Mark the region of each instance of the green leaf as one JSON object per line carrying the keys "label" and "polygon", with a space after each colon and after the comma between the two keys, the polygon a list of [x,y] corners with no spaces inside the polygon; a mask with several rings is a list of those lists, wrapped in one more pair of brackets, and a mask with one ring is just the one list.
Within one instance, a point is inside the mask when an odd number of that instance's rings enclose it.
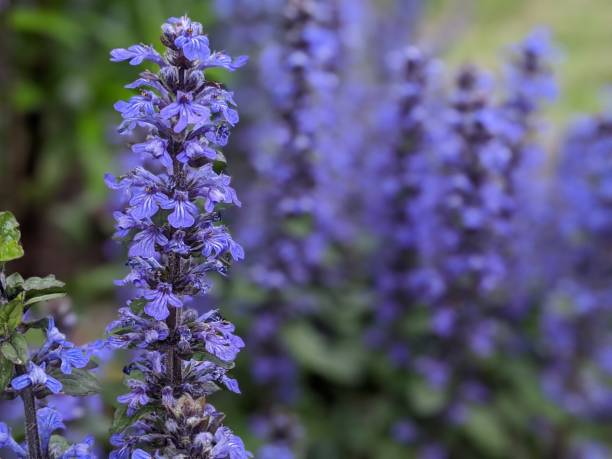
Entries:
{"label": "green leaf", "polygon": [[73,368],[71,374],[64,374],[58,370],[52,371],[52,376],[59,380],[63,384],[63,388],[62,392],[67,395],[76,396],[87,396],[96,394],[101,391],[101,387],[96,376],[90,372],[83,369]]}
{"label": "green leaf", "polygon": [[426,416],[432,415],[437,412],[445,406],[447,401],[447,395],[445,391],[433,388],[422,379],[412,381],[408,389],[408,395],[413,406],[416,412],[421,415]]}
{"label": "green leaf", "polygon": [[66,450],[70,447],[70,445],[66,438],[60,435],[55,434],[50,437],[49,446],[49,452],[52,457],[61,457]]}
{"label": "green leaf", "polygon": [[14,291],[16,295],[17,291],[23,290],[23,286],[24,280],[22,276],[18,273],[14,273],[12,274],[6,278],[6,285],[9,292]]}
{"label": "green leaf", "polygon": [[28,345],[26,338],[21,334],[16,334],[11,338],[11,343],[17,352],[18,357],[21,361],[26,362],[29,360],[29,356]]}
{"label": "green leaf", "polygon": [[488,410],[483,407],[474,407],[470,410],[470,414],[465,425],[465,429],[468,435],[481,447],[490,453],[486,457],[497,457],[502,455],[511,448],[510,439],[506,436],[505,431],[499,420],[490,409]]}
{"label": "green leaf", "polygon": [[354,343],[331,342],[311,326],[304,324],[294,324],[282,332],[284,341],[298,362],[321,375],[341,383],[350,383],[359,377],[363,368],[363,354]]}
{"label": "green leaf", "polygon": [[0,262],[5,262],[20,258],[25,254],[19,240],[21,236],[19,229],[19,225],[12,213],[8,212],[0,212]]}
{"label": "green leaf", "polygon": [[66,293],[59,292],[57,293],[51,293],[39,296],[36,296],[29,299],[25,302],[25,305],[28,306],[33,304],[51,300],[54,299],[61,298],[66,296]]}
{"label": "green leaf", "polygon": [[[6,341],[0,345],[0,351],[5,358],[18,365],[24,365],[28,359],[27,352],[27,343],[26,346],[26,353],[24,356],[23,349],[19,343],[17,346],[12,342]],[[15,336],[21,336],[20,334]]]}
{"label": "green leaf", "polygon": [[52,289],[60,289],[65,287],[65,283],[60,281],[56,279],[54,275],[50,275],[43,278],[39,277],[31,277],[24,281],[23,286],[24,291],[46,291]]}
{"label": "green leaf", "polygon": [[23,301],[24,297],[24,293],[20,293],[18,296],[8,303],[0,307],[0,336],[5,336],[10,334],[18,327],[22,320],[23,316],[24,305]]}
{"label": "green leaf", "polygon": [[44,278],[38,277],[31,277],[24,281],[23,285],[23,289],[26,293],[26,298],[25,305],[28,306],[37,303],[65,296],[64,288],[66,284],[56,279],[54,275],[50,275]]}
{"label": "green leaf", "polygon": [[130,304],[130,308],[133,313],[136,314],[140,314],[144,312],[144,308],[148,302],[144,299],[136,299],[138,300],[133,300]]}
{"label": "green leaf", "polygon": [[121,405],[116,408],[112,424],[110,428],[110,433],[113,434],[120,432],[124,430],[131,425],[136,421],[145,415],[156,410],[156,406],[149,406],[149,405],[142,407],[130,416],[127,415],[127,405]]}
{"label": "green leaf", "polygon": [[110,434],[115,434],[124,430],[130,425],[132,421],[132,417],[127,415],[127,405],[121,405],[116,408],[113,419],[110,429]]}
{"label": "green leaf", "polygon": [[14,367],[13,363],[9,360],[0,355],[0,393],[2,393],[12,379],[13,375]]}

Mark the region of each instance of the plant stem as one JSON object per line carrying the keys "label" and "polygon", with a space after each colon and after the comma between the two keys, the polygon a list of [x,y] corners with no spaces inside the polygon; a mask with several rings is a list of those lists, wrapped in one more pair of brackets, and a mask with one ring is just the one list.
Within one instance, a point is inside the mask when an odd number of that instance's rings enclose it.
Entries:
{"label": "plant stem", "polygon": [[[46,453],[44,456],[41,450],[40,439],[38,430],[36,410],[36,403],[32,387],[28,387],[21,392],[21,396],[24,406],[25,422],[26,440],[29,452],[28,459],[46,459]],[[24,366],[16,365],[16,371],[17,375],[25,374],[26,371]]]}
{"label": "plant stem", "polygon": [[[167,367],[166,372],[174,387],[182,383],[182,373],[181,360],[173,347],[168,350]],[[181,312],[180,308],[172,308],[168,317],[167,322],[168,327],[173,334],[181,323]]]}

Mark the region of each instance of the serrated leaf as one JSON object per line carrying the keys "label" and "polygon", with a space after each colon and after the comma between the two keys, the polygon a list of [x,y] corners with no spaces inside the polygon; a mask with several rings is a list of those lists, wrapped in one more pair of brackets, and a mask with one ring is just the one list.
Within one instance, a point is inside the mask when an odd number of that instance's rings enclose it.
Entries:
{"label": "serrated leaf", "polygon": [[56,293],[51,293],[39,296],[36,296],[28,299],[24,304],[26,306],[54,299],[61,298],[66,296],[66,293],[60,292]]}
{"label": "serrated leaf", "polygon": [[54,275],[50,275],[43,278],[39,277],[31,277],[25,280],[23,284],[23,289],[26,291],[45,291],[51,289],[60,289],[65,287],[65,283],[56,279]]}
{"label": "serrated leaf", "polygon": [[14,367],[13,363],[9,360],[0,355],[0,393],[2,393],[12,379],[13,375]]}
{"label": "serrated leaf", "polygon": [[49,446],[49,452],[52,457],[61,457],[66,450],[70,447],[70,445],[66,438],[60,435],[54,434],[50,437]]}
{"label": "serrated leaf", "polygon": [[59,380],[63,384],[63,388],[62,392],[67,395],[76,396],[87,396],[97,394],[102,390],[97,377],[89,371],[83,369],[73,368],[71,374],[65,374],[56,369],[52,374],[52,376]]}
{"label": "serrated leaf", "polygon": [[22,291],[18,296],[8,303],[0,307],[0,336],[4,336],[8,335],[14,331],[22,321],[23,315],[24,304],[23,302],[24,294]]}
{"label": "serrated leaf", "polygon": [[5,262],[20,258],[25,254],[19,240],[21,236],[19,229],[19,225],[13,214],[9,212],[0,212],[0,262]]}

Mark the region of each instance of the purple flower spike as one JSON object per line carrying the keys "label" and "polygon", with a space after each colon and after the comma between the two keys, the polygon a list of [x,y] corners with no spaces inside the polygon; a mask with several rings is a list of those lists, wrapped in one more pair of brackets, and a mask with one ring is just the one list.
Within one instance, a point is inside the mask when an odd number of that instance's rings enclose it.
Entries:
{"label": "purple flower spike", "polygon": [[[193,298],[207,294],[211,287],[210,273],[227,274],[230,261],[244,258],[244,251],[220,221],[218,205],[240,203],[227,175],[216,172],[215,161],[226,159],[220,149],[228,141],[230,129],[240,120],[232,93],[206,78],[205,68],[220,67],[232,71],[243,65],[247,58],[233,59],[223,53],[211,53],[208,40],[200,23],[181,17],[169,19],[162,27],[161,41],[168,49],[160,58],[158,74],[146,71],[127,88],[142,90],[141,94],[115,105],[124,120],[119,127],[120,134],[130,134],[138,126],[145,133],[145,140],[130,146],[133,152],[144,157],[144,164],[119,177],[106,176],[108,187],[122,194],[123,210],[115,213],[116,237],[127,242],[129,272],[117,285],[134,287],[134,298],[119,310],[119,317],[108,326],[106,343],[109,348],[134,350],[135,359],[123,369],[125,373],[138,375],[127,379],[130,391],[117,398],[126,407],[128,415],[133,415],[144,407],[166,407],[149,411],[111,438],[115,450],[109,455],[113,459],[148,459],[154,457],[196,457],[222,459],[239,459],[248,457],[241,440],[222,424],[223,415],[209,403],[209,397],[221,388],[239,394],[239,383],[228,374],[228,367],[245,343],[234,334],[234,326],[221,318],[217,312],[204,316],[182,306]],[[148,49],[135,47],[113,52],[114,60],[139,60]],[[77,353],[66,347],[63,361],[68,369],[81,365]]]}

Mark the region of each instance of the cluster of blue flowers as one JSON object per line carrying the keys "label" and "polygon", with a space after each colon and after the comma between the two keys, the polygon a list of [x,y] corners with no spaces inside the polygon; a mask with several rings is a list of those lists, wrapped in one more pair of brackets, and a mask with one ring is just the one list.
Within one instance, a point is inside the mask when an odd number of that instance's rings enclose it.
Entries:
{"label": "cluster of blue flowers", "polygon": [[554,241],[567,249],[562,253],[554,252],[550,260],[556,275],[555,281],[547,285],[549,290],[540,321],[541,333],[546,339],[541,342],[541,349],[546,365],[543,375],[543,384],[548,395],[573,416],[596,420],[607,418],[612,402],[612,392],[608,381],[612,372],[612,341],[608,330],[612,317],[608,306],[612,298],[612,290],[608,284],[612,266],[606,248],[610,247],[612,231],[612,215],[610,211],[612,175],[612,118],[605,112],[595,116],[586,117],[576,122],[571,128],[562,150],[552,198],[561,209],[558,226],[560,231]]}
{"label": "cluster of blue flowers", "polygon": [[[374,309],[374,323],[367,335],[368,342],[376,348],[385,349],[394,363],[400,366],[407,364],[409,353],[402,328],[403,319],[406,315],[406,305],[414,301],[416,294],[415,285],[420,275],[420,268],[418,242],[421,238],[419,231],[423,225],[417,225],[424,212],[422,195],[431,166],[428,151],[431,146],[431,134],[427,128],[429,105],[435,82],[438,64],[414,46],[390,55],[389,69],[393,76],[391,98],[383,107],[384,112],[376,117],[381,120],[380,135],[388,140],[369,159],[369,169],[381,186],[380,194],[368,201],[368,217],[373,217],[378,223],[372,228],[381,244],[373,264],[375,272],[378,296]],[[389,204],[381,207],[380,200]]]}
{"label": "cluster of blue flowers", "polygon": [[[378,113],[380,143],[368,164],[389,206],[380,206],[381,195],[376,195],[368,208],[368,217],[377,216],[373,232],[380,243],[373,262],[377,289],[373,325],[367,330],[366,341],[377,349],[384,349],[395,370],[419,375],[428,392],[436,394],[436,403],[424,412],[417,400],[407,409],[419,419],[458,427],[470,421],[472,408],[490,400],[497,382],[488,372],[489,363],[502,355],[512,356],[520,340],[518,311],[526,311],[527,304],[511,281],[523,267],[517,261],[528,249],[516,242],[517,234],[529,241],[524,224],[539,215],[532,202],[538,154],[534,134],[538,127],[538,113],[543,101],[554,97],[556,90],[551,72],[552,47],[546,33],[538,30],[512,49],[507,67],[508,93],[498,102],[493,78],[474,67],[464,67],[457,75],[453,92],[445,96],[441,88],[441,66],[415,47],[389,56],[394,83],[385,107]],[[391,431],[398,442],[415,447],[421,457],[447,457],[446,449],[428,423],[408,418],[395,420]]]}
{"label": "cluster of blue flowers", "polygon": [[132,152],[145,158],[144,164],[119,177],[107,176],[107,185],[126,195],[126,209],[115,213],[117,238],[128,242],[128,265],[131,271],[119,284],[134,287],[134,297],[119,312],[119,318],[108,326],[109,344],[115,348],[136,349],[135,360],[125,368],[130,392],[117,398],[121,405],[112,442],[115,447],[112,458],[180,457],[234,459],[250,457],[239,437],[223,424],[224,415],[207,402],[208,396],[223,387],[238,394],[238,383],[227,374],[244,343],[234,332],[235,328],[214,310],[202,315],[186,306],[192,299],[210,291],[210,273],[226,274],[231,261],[244,258],[243,250],[221,222],[220,209],[223,205],[241,205],[228,177],[224,172],[225,159],[220,149],[227,144],[230,130],[238,121],[233,94],[218,83],[206,79],[205,70],[215,67],[233,71],[246,64],[246,57],[232,58],[225,53],[212,51],[200,23],[183,17],[169,19],[162,27],[161,40],[166,49],[162,56],[151,46],[141,44],[111,51],[111,60],[136,65],[148,60],[160,67],[157,73],[146,70],[127,88],[138,89],[140,94],[114,105],[123,118],[119,131],[139,140],[131,145]]}

